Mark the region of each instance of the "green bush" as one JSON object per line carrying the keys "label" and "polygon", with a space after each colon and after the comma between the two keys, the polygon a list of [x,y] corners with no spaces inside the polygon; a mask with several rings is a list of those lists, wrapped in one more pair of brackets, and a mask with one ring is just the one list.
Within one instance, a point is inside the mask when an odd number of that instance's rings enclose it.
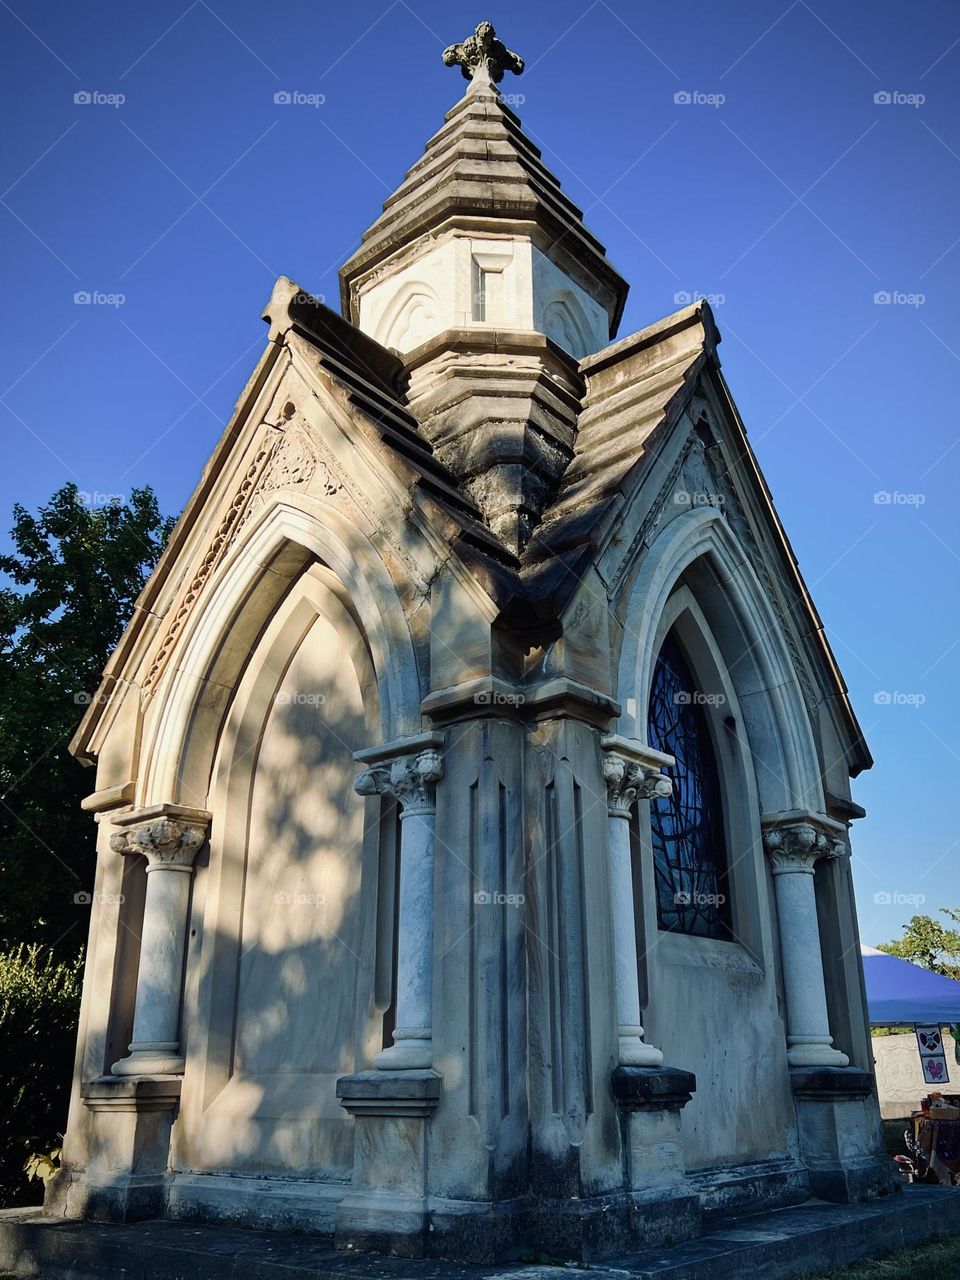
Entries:
{"label": "green bush", "polygon": [[43,1190],[39,1181],[29,1182],[22,1166],[32,1153],[47,1153],[60,1145],[60,1137],[65,1127],[73,1067],[80,1000],[82,956],[65,963],[44,946],[23,944],[0,955],[0,1208],[36,1202]]}

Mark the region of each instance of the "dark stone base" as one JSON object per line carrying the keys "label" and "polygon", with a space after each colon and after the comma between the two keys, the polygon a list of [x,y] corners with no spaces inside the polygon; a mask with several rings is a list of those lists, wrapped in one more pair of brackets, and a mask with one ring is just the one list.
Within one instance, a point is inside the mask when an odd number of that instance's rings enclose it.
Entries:
{"label": "dark stone base", "polygon": [[574,1261],[582,1263],[598,1263],[615,1256],[632,1253],[641,1248],[656,1246],[671,1246],[699,1235],[701,1230],[700,1198],[692,1191],[671,1191],[663,1193],[623,1193],[559,1202],[541,1202],[529,1211],[526,1235],[528,1243],[526,1255],[545,1261]]}
{"label": "dark stone base", "polygon": [[[135,1275],[138,1280],[384,1280],[492,1280],[503,1273],[502,1263],[469,1270],[462,1261],[397,1261],[385,1263],[383,1258],[346,1255],[335,1250],[329,1237],[160,1221],[123,1226],[45,1218],[39,1210],[0,1210],[0,1271],[28,1280],[113,1280],[120,1275]],[[743,1280],[744,1276],[778,1280],[829,1270],[928,1240],[931,1236],[960,1233],[960,1189],[910,1186],[898,1197],[882,1203],[835,1205],[815,1201],[729,1223],[673,1248],[652,1248],[619,1257],[595,1269],[595,1280]],[[536,1272],[528,1265],[523,1280],[549,1280],[557,1274],[553,1268]]]}
{"label": "dark stone base", "polygon": [[116,1181],[107,1183],[90,1182],[84,1175],[76,1175],[67,1167],[61,1170],[47,1185],[44,1200],[45,1211],[52,1216],[81,1217],[98,1222],[131,1223],[159,1218],[165,1213],[167,1193],[167,1179],[162,1176],[118,1177]]}
{"label": "dark stone base", "polygon": [[612,1091],[619,1107],[624,1110],[639,1110],[656,1109],[679,1110],[689,1101],[696,1089],[696,1076],[688,1071],[667,1067],[651,1068],[621,1065],[614,1069],[611,1078]]}
{"label": "dark stone base", "polygon": [[382,1193],[375,1196],[348,1194],[337,1207],[334,1243],[337,1250],[376,1253],[405,1258],[422,1258],[428,1255],[428,1219],[425,1201],[413,1198]]}
{"label": "dark stone base", "polygon": [[793,1068],[790,1073],[792,1089],[796,1097],[823,1100],[841,1100],[869,1097],[873,1090],[873,1073],[856,1068],[836,1068],[810,1067],[806,1068]]}
{"label": "dark stone base", "polygon": [[849,1203],[872,1200],[882,1196],[895,1196],[900,1193],[902,1185],[892,1161],[883,1156],[856,1163],[848,1162],[833,1168],[809,1168],[810,1185],[812,1194],[820,1199],[841,1203]]}
{"label": "dark stone base", "polygon": [[706,1170],[687,1174],[687,1180],[692,1190],[698,1193],[705,1226],[718,1224],[736,1215],[768,1211],[798,1204],[809,1198],[811,1193],[809,1170],[796,1159]]}
{"label": "dark stone base", "polygon": [[588,1263],[658,1245],[670,1246],[701,1234],[700,1199],[694,1190],[634,1194],[623,1192],[584,1198],[517,1200],[494,1205],[440,1200],[426,1204],[381,1194],[368,1197],[348,1194],[338,1207],[335,1240],[338,1249],[408,1258],[452,1259],[474,1265],[494,1265],[519,1260],[549,1264],[574,1262]]}

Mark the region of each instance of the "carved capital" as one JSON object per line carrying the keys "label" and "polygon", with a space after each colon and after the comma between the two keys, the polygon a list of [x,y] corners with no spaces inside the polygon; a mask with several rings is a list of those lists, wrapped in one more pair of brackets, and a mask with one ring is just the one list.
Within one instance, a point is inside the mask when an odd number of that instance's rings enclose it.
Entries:
{"label": "carved capital", "polygon": [[616,751],[604,751],[602,762],[603,774],[607,789],[609,813],[613,816],[628,817],[635,800],[671,795],[672,783],[670,778],[656,769],[631,760]]}
{"label": "carved capital", "polygon": [[764,820],[763,839],[764,847],[771,861],[773,874],[798,873],[813,874],[816,862],[821,859],[831,859],[845,856],[847,849],[842,825],[812,815],[808,817],[800,817]]}
{"label": "carved capital", "polygon": [[362,795],[385,794],[393,796],[401,806],[404,814],[419,811],[432,811],[435,807],[436,784],[443,775],[442,758],[438,750],[428,748],[417,753],[396,757],[389,761],[375,764],[358,776],[355,783],[355,790]]}
{"label": "carved capital", "polygon": [[160,869],[190,872],[197,853],[206,839],[209,816],[199,812],[173,812],[159,805],[154,809],[126,815],[116,822],[123,827],[110,836],[110,848],[121,855],[140,854],[147,858],[147,873]]}

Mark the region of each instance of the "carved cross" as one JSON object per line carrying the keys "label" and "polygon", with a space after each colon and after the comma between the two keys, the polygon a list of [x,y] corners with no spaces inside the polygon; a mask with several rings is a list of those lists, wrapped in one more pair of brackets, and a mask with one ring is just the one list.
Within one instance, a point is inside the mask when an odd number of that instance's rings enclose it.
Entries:
{"label": "carved cross", "polygon": [[475,34],[461,43],[450,46],[444,50],[442,56],[444,64],[448,66],[460,65],[462,75],[469,80],[485,78],[496,84],[503,80],[504,71],[508,70],[517,75],[521,74],[524,68],[524,60],[507,48],[497,38],[492,24],[485,21],[477,26]]}

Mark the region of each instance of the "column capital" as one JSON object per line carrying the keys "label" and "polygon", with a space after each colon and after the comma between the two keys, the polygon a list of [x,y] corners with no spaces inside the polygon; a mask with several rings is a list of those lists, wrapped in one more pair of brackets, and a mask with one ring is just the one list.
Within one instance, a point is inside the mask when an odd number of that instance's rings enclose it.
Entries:
{"label": "column capital", "polygon": [[402,816],[411,812],[433,811],[435,807],[435,784],[443,776],[442,756],[432,747],[418,753],[395,758],[391,761],[377,764],[360,774],[355,781],[355,789],[360,795],[387,794],[393,796],[402,807]]}
{"label": "column capital", "polygon": [[211,816],[209,812],[171,804],[159,804],[131,811],[112,819],[113,825],[122,828],[110,836],[110,846],[113,851],[124,855],[139,854],[147,858],[147,872],[163,869],[190,872],[197,853],[205,841]]}
{"label": "column capital", "polygon": [[375,748],[371,748],[355,753],[354,759],[368,767],[355,779],[355,790],[362,795],[386,794],[394,797],[401,806],[401,817],[417,812],[431,812],[435,810],[435,787],[443,773],[442,748],[444,741],[443,734],[427,733]]}
{"label": "column capital", "polygon": [[672,790],[672,780],[660,771],[659,763],[646,763],[605,746],[602,758],[603,777],[607,787],[608,811],[611,816],[628,817],[636,800],[670,795]]}
{"label": "column capital", "polygon": [[774,875],[794,873],[813,875],[816,862],[822,859],[835,859],[847,855],[846,825],[822,815],[801,810],[763,816],[761,820],[763,842]]}

